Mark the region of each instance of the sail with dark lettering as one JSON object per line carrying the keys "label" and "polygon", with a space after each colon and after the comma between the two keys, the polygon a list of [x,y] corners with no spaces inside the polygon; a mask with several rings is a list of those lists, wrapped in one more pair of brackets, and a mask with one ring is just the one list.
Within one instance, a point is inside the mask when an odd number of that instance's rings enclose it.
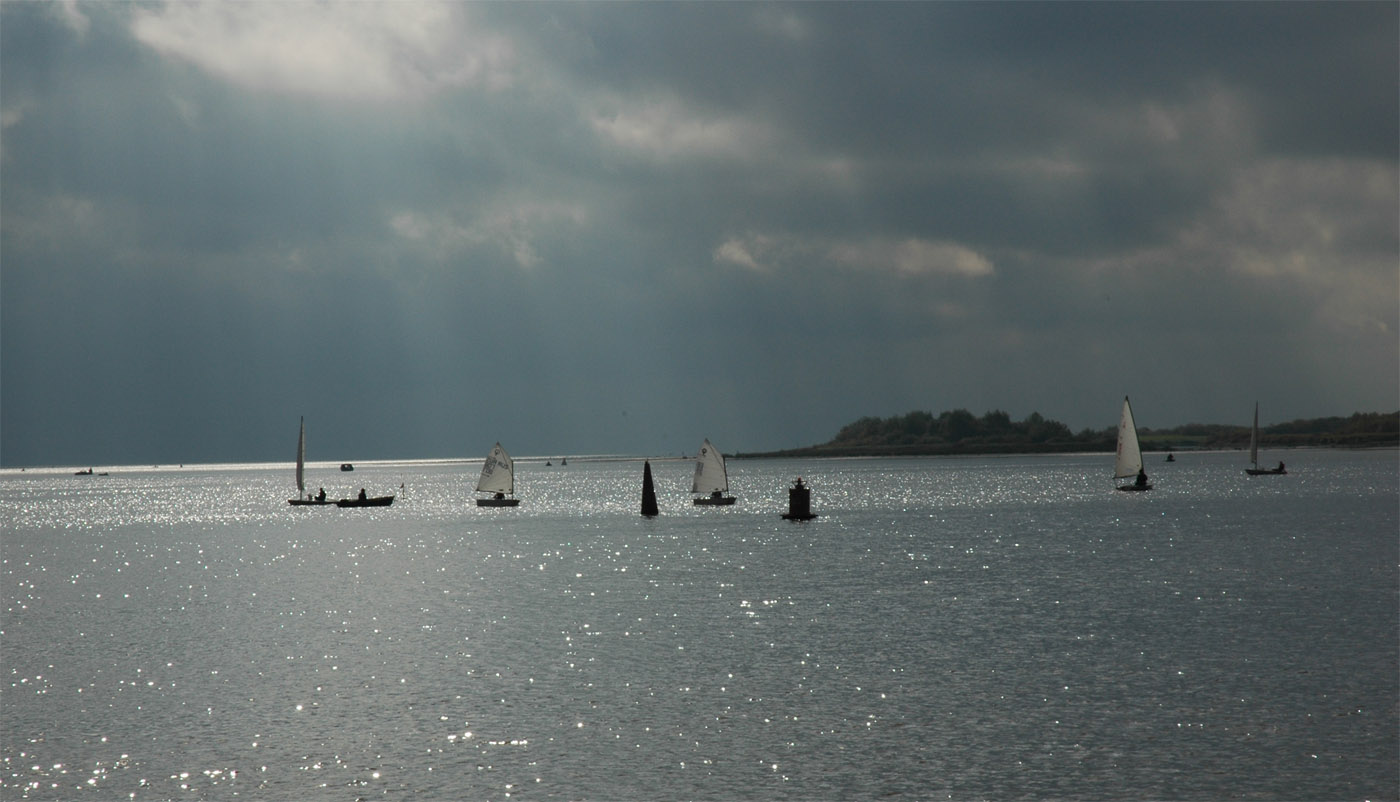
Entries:
{"label": "sail with dark lettering", "polygon": [[519,505],[519,499],[514,498],[514,482],[513,461],[498,441],[485,459],[482,471],[476,487],[476,491],[491,494],[485,497],[478,497],[475,504],[479,507],[513,507]]}

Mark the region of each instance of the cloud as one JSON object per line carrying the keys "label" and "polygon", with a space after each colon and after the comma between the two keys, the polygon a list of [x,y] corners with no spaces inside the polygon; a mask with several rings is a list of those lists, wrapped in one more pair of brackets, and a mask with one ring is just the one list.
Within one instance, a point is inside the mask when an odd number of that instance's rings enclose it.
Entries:
{"label": "cloud", "polygon": [[347,100],[392,100],[421,98],[445,89],[465,87],[498,89],[511,84],[515,67],[514,49],[505,38],[474,30],[465,18],[469,7],[455,3],[329,3],[317,2],[195,3],[171,2],[151,8],[139,7],[132,11],[131,32],[135,39],[166,57],[193,65],[225,81],[251,91]]}
{"label": "cloud", "polygon": [[985,257],[968,248],[953,243],[928,241],[916,238],[906,238],[899,240],[880,240],[851,244],[839,244],[831,247],[830,253],[836,261],[854,268],[871,271],[892,270],[900,275],[911,276],[936,274],[975,277],[992,275],[993,264]]}
{"label": "cloud", "polygon": [[588,119],[592,127],[606,143],[645,158],[663,161],[692,158],[750,160],[767,145],[772,136],[761,122],[730,115],[701,114],[674,98],[660,98],[648,101],[632,102],[616,99],[606,103],[610,110],[594,110]]}
{"label": "cloud", "polygon": [[814,261],[864,273],[877,274],[881,273],[907,277],[939,276],[985,277],[994,274],[994,265],[988,258],[967,247],[951,242],[926,240],[919,237],[850,239],[823,237],[806,239],[797,236],[750,233],[739,237],[728,238],[713,250],[712,258],[717,262],[733,264],[755,271],[795,270],[810,266]]}
{"label": "cloud", "polygon": [[[1400,121],[1395,4],[1002,4],[426,3],[0,3],[1,326],[5,460],[56,460],[30,432],[57,432],[73,455],[105,436],[139,451],[151,437],[123,421],[188,416],[190,387],[208,396],[201,419],[279,421],[291,407],[321,406],[328,430],[392,445],[396,455],[441,454],[444,442],[504,439],[524,449],[693,449],[694,427],[744,450],[815,442],[858,415],[1019,404],[1078,426],[1103,424],[1105,400],[1131,391],[1159,423],[1227,419],[1258,394],[1278,397],[1280,418],[1392,406],[1400,383],[1396,285]],[[459,407],[483,374],[498,376],[509,398],[465,417]],[[392,366],[392,381],[367,384],[328,355],[350,354]],[[103,397],[101,422],[82,407],[57,415],[58,400]],[[478,322],[510,320],[508,345]],[[229,431],[221,442],[253,450],[248,432]],[[697,342],[712,362],[699,384]]]}
{"label": "cloud", "polygon": [[59,6],[63,20],[71,30],[81,38],[85,37],[91,28],[91,21],[83,12],[77,0],[62,0]]}
{"label": "cloud", "polygon": [[523,202],[496,205],[475,213],[459,213],[400,211],[390,216],[390,227],[399,237],[423,249],[433,261],[442,262],[467,259],[472,249],[485,246],[508,257],[518,268],[533,268],[542,262],[537,247],[539,240],[552,237],[562,226],[574,229],[587,223],[588,214],[581,206],[558,202]]}

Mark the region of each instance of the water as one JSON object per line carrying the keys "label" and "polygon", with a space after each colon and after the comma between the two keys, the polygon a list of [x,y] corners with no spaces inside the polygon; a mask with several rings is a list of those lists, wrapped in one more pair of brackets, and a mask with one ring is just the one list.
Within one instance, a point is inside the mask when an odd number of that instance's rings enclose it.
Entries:
{"label": "water", "polygon": [[[1247,478],[1240,454],[1183,454],[1175,464],[1151,464],[1153,493],[1113,493],[1108,456],[882,460],[731,461],[734,508],[691,508],[688,462],[653,462],[663,515],[639,517],[641,464],[623,461],[518,464],[518,509],[468,507],[476,463],[365,465],[350,475],[319,465],[308,478],[333,496],[404,491],[391,508],[289,508],[290,465],[111,470],[110,477],[0,471],[4,621],[0,622],[0,797],[7,799],[328,799],[420,798],[591,800],[1031,799],[1393,799],[1400,795],[1400,526],[1395,451],[1287,453],[1291,476]],[[815,522],[783,522],[787,486],[799,474],[812,486]]]}

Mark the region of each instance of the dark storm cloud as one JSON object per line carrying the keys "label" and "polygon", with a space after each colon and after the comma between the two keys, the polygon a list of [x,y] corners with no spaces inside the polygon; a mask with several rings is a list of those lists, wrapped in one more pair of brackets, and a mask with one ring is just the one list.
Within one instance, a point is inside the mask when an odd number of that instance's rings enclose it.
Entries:
{"label": "dark storm cloud", "polygon": [[1397,7],[1392,4],[708,4],[7,4],[1,6],[3,395],[4,463],[284,458],[292,419],[306,414],[326,457],[475,455],[500,438],[515,453],[690,450],[706,434],[731,450],[818,442],[860,415],[961,407],[1043,413],[1078,427],[1112,424],[1115,397],[1130,391],[1147,426],[1235,418],[1261,395],[1277,419],[1397,405]]}

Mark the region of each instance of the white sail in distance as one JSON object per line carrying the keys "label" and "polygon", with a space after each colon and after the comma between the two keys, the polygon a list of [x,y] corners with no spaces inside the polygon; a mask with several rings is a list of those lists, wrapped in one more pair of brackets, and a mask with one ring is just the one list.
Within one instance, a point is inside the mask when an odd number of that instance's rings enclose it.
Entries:
{"label": "white sail in distance", "polygon": [[1115,478],[1125,478],[1134,477],[1142,470],[1142,457],[1134,421],[1128,397],[1125,396],[1119,424],[1115,468]]}
{"label": "white sail in distance", "polygon": [[498,441],[487,456],[476,489],[480,492],[513,494],[513,461]]}
{"label": "white sail in distance", "polygon": [[709,440],[705,439],[697,456],[693,484],[691,493],[708,494],[716,491],[723,492],[728,492],[727,475],[723,455],[713,447]]}

